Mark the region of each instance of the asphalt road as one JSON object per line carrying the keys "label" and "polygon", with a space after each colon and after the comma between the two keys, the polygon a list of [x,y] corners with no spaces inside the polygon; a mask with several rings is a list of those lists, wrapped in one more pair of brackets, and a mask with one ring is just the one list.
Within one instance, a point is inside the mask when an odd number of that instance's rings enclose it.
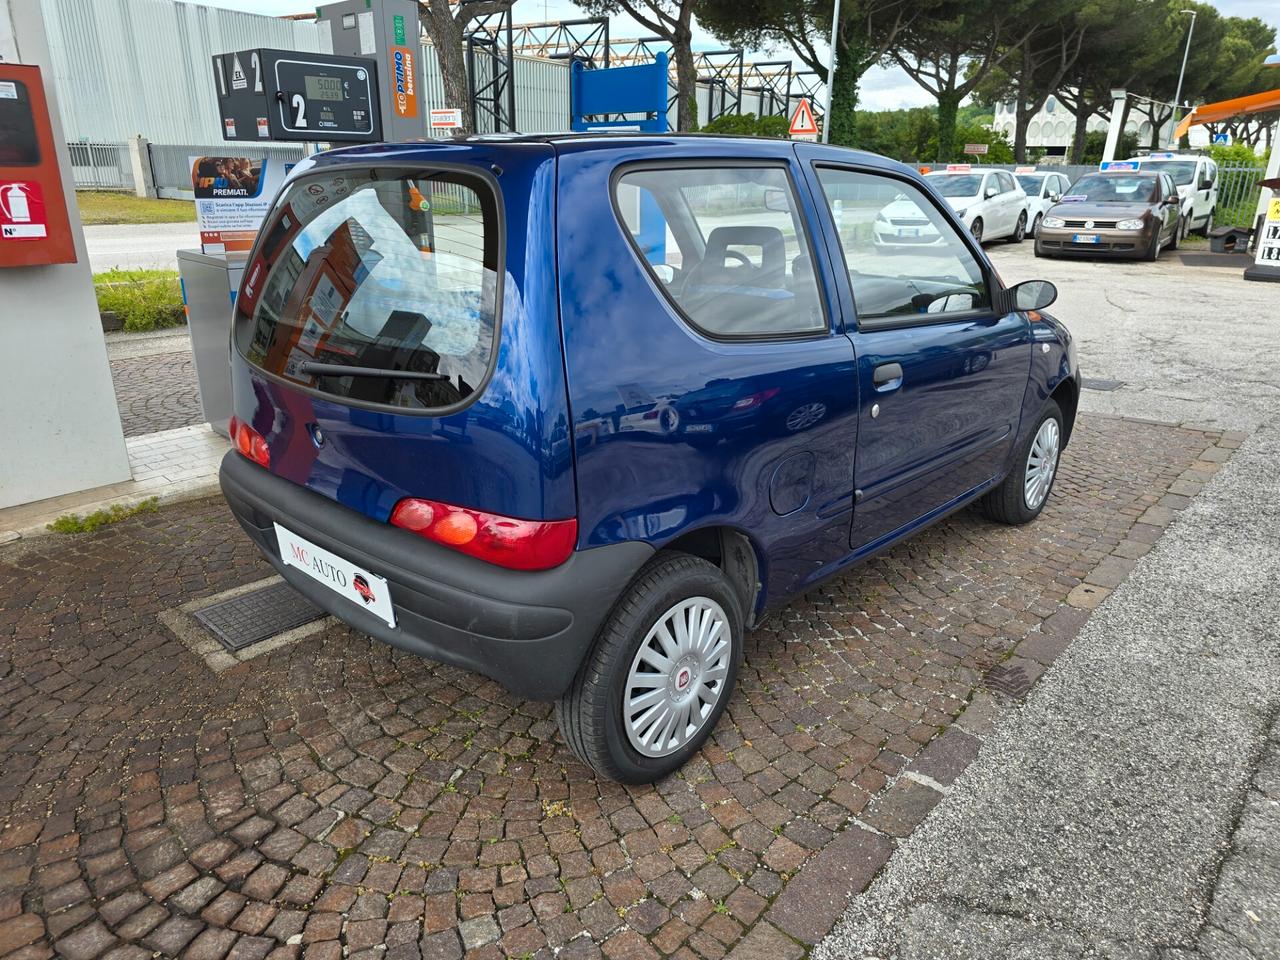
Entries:
{"label": "asphalt road", "polygon": [[1280,352],[1276,340],[1280,285],[1244,282],[1236,270],[1186,267],[1168,253],[1157,265],[1036,261],[1026,245],[991,250],[1005,280],[1046,277],[1058,283],[1063,296],[1051,310],[1074,330],[1085,377],[1125,380],[1117,391],[1083,393],[1083,409],[1244,430],[1253,433],[1091,619],[1020,710],[1011,710],[965,774],[815,952],[817,958],[1104,958],[1261,960],[1280,957],[1280,609],[1280,428]]}
{"label": "asphalt road", "polygon": [[161,268],[177,269],[176,251],[180,248],[199,248],[199,234],[195,222],[171,224],[108,225],[88,226],[84,228],[91,268],[95,272],[121,267],[130,269]]}

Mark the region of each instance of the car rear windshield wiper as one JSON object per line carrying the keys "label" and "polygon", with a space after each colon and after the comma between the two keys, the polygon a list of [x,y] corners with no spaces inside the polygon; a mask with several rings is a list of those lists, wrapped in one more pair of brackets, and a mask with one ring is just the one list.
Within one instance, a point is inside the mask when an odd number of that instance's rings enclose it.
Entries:
{"label": "car rear windshield wiper", "polygon": [[323,376],[332,377],[379,377],[395,379],[426,380],[449,380],[449,375],[432,371],[397,370],[373,367],[345,365],[311,361],[302,363],[299,369],[303,373],[319,377]]}

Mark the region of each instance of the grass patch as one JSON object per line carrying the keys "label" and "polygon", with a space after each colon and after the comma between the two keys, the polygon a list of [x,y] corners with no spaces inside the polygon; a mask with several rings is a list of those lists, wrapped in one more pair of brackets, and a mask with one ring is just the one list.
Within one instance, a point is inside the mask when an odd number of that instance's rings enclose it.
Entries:
{"label": "grass patch", "polygon": [[181,291],[177,272],[173,270],[153,269],[126,270],[114,269],[94,275],[95,287],[100,312],[114,312],[123,322],[125,331],[136,332],[183,325],[185,321]]}
{"label": "grass patch", "polygon": [[76,514],[68,514],[59,517],[47,525],[48,530],[65,534],[87,533],[136,515],[155,512],[158,508],[158,498],[152,497],[129,507],[117,504],[105,509],[98,510],[84,516]]}
{"label": "grass patch", "polygon": [[82,220],[85,225],[167,223],[191,222],[196,219],[194,201],[140,198],[128,193],[109,191],[76,191]]}

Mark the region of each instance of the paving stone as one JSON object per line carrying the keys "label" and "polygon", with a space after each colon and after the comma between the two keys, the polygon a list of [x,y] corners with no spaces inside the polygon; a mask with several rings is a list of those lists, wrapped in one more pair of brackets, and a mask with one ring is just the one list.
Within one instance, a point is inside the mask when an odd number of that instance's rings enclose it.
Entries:
{"label": "paving stone", "polygon": [[[567,960],[647,947],[688,960],[771,950],[784,959],[798,948],[774,923],[829,864],[855,818],[901,833],[920,820],[932,799],[911,776],[947,783],[962,768],[972,741],[989,733],[1001,710],[980,680],[994,663],[1021,665],[1033,677],[1056,657],[1109,590],[1162,534],[1166,523],[1215,472],[1204,433],[1109,418],[1084,418],[1063,460],[1055,491],[1040,519],[1025,528],[1000,528],[965,510],[771,614],[748,639],[743,674],[725,720],[679,778],[628,789],[590,776],[564,750],[548,707],[512,698],[491,681],[393,650],[339,624],[211,679],[207,666],[160,619],[181,604],[263,579],[273,573],[216,497],[121,522],[90,537],[24,541],[18,563],[0,546],[0,722],[24,739],[0,739],[0,887],[44,897],[43,915],[25,920],[21,900],[0,899],[0,936],[32,937],[18,950],[65,938],[99,921],[122,940],[176,943],[190,933],[185,949],[311,960],[342,960],[343,913],[365,944],[384,923],[384,944],[357,947],[348,960],[381,950],[383,960],[458,959],[465,928],[476,958],[526,952]],[[204,924],[223,933],[198,942]]]}
{"label": "paving stone", "polygon": [[812,945],[825,936],[843,913],[850,897],[863,890],[892,854],[894,844],[887,838],[858,827],[852,827],[842,833],[801,869],[770,908],[767,915],[770,922],[792,937]]}
{"label": "paving stone", "polygon": [[798,960],[805,955],[804,949],[768,923],[761,923],[752,929],[747,935],[728,955],[729,960]]}

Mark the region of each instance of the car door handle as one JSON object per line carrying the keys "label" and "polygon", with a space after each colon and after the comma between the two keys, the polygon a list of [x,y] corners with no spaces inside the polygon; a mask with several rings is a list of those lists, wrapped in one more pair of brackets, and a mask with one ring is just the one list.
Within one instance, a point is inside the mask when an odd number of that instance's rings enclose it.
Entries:
{"label": "car door handle", "polygon": [[885,392],[895,389],[901,385],[903,378],[903,369],[900,363],[882,364],[874,369],[872,378],[874,388],[878,391]]}

